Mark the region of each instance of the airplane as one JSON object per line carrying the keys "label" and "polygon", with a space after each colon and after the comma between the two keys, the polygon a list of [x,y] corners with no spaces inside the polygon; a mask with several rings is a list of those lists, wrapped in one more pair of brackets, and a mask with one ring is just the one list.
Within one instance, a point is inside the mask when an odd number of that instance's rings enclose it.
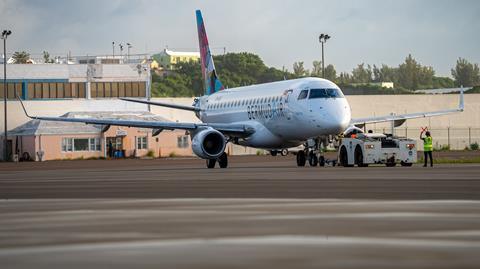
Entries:
{"label": "airplane", "polygon": [[201,123],[166,122],[84,118],[30,116],[22,105],[27,116],[32,119],[52,121],[79,122],[89,124],[150,128],[156,131],[179,129],[185,130],[190,134],[193,152],[199,157],[205,159],[207,168],[214,168],[217,162],[220,168],[226,168],[228,164],[228,157],[224,150],[229,142],[245,146],[270,150],[272,155],[278,151],[304,144],[309,140],[313,140],[315,145],[297,153],[297,166],[305,166],[306,160],[315,165],[319,158],[323,158],[319,150],[321,141],[329,137],[356,130],[369,123],[390,122],[400,125],[408,119],[437,116],[464,111],[463,90],[460,94],[460,103],[458,108],[438,111],[364,118],[352,118],[350,105],[337,85],[329,80],[311,77],[226,89],[217,75],[207,36],[201,10],[196,10],[196,17],[205,94],[197,98],[191,106],[182,105],[138,99],[119,98],[127,101],[191,111],[200,119]]}

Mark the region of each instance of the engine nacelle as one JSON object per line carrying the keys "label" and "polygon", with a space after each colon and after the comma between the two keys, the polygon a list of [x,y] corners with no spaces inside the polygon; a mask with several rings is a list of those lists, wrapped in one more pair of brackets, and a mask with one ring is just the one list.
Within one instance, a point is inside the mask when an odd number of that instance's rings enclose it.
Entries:
{"label": "engine nacelle", "polygon": [[201,158],[208,159],[215,159],[219,157],[224,152],[226,145],[226,140],[224,135],[219,131],[212,128],[208,128],[198,132],[192,139],[192,149],[195,154]]}

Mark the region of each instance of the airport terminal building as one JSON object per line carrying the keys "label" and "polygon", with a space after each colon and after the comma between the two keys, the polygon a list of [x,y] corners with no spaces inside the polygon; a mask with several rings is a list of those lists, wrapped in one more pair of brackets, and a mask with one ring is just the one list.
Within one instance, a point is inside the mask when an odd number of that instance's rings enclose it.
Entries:
{"label": "airport terminal building", "polygon": [[95,98],[136,97],[149,97],[149,65],[123,64],[9,64],[7,68],[7,83],[3,86],[3,80],[0,84],[0,97],[3,98],[4,90],[7,86],[8,98],[13,100],[15,91],[24,100],[46,100],[69,98],[82,98],[86,99]]}

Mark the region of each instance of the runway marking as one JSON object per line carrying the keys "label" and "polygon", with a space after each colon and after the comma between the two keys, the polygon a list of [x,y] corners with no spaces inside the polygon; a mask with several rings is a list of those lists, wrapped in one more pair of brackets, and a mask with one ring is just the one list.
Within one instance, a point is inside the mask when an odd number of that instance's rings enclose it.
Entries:
{"label": "runway marking", "polygon": [[0,249],[0,256],[42,254],[56,252],[99,251],[106,250],[111,251],[115,250],[155,248],[160,247],[200,247],[220,245],[224,245],[287,246],[309,246],[330,247],[354,245],[392,247],[397,248],[401,247],[438,248],[476,248],[480,248],[480,242],[452,240],[412,239],[397,238],[367,237],[326,236],[298,235],[275,235],[273,236],[256,236],[234,237],[227,237],[211,239],[204,239],[200,238],[169,240],[152,240],[120,242],[89,244],[56,245],[50,246],[41,246],[18,248]]}
{"label": "runway marking", "polygon": [[444,213],[416,212],[369,212],[367,213],[336,213],[314,214],[306,214],[284,215],[258,216],[253,216],[248,219],[262,220],[288,220],[311,219],[321,219],[350,218],[418,218],[475,218],[480,218],[480,214],[466,214]]}

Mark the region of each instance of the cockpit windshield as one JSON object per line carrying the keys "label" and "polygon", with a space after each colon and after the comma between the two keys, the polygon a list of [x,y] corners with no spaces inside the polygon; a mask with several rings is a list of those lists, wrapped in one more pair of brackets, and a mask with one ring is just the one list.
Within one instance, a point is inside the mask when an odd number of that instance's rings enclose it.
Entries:
{"label": "cockpit windshield", "polygon": [[328,88],[324,89],[321,88],[317,89],[310,89],[309,98],[309,99],[324,98],[344,98],[344,96],[342,92],[338,89],[332,88]]}

